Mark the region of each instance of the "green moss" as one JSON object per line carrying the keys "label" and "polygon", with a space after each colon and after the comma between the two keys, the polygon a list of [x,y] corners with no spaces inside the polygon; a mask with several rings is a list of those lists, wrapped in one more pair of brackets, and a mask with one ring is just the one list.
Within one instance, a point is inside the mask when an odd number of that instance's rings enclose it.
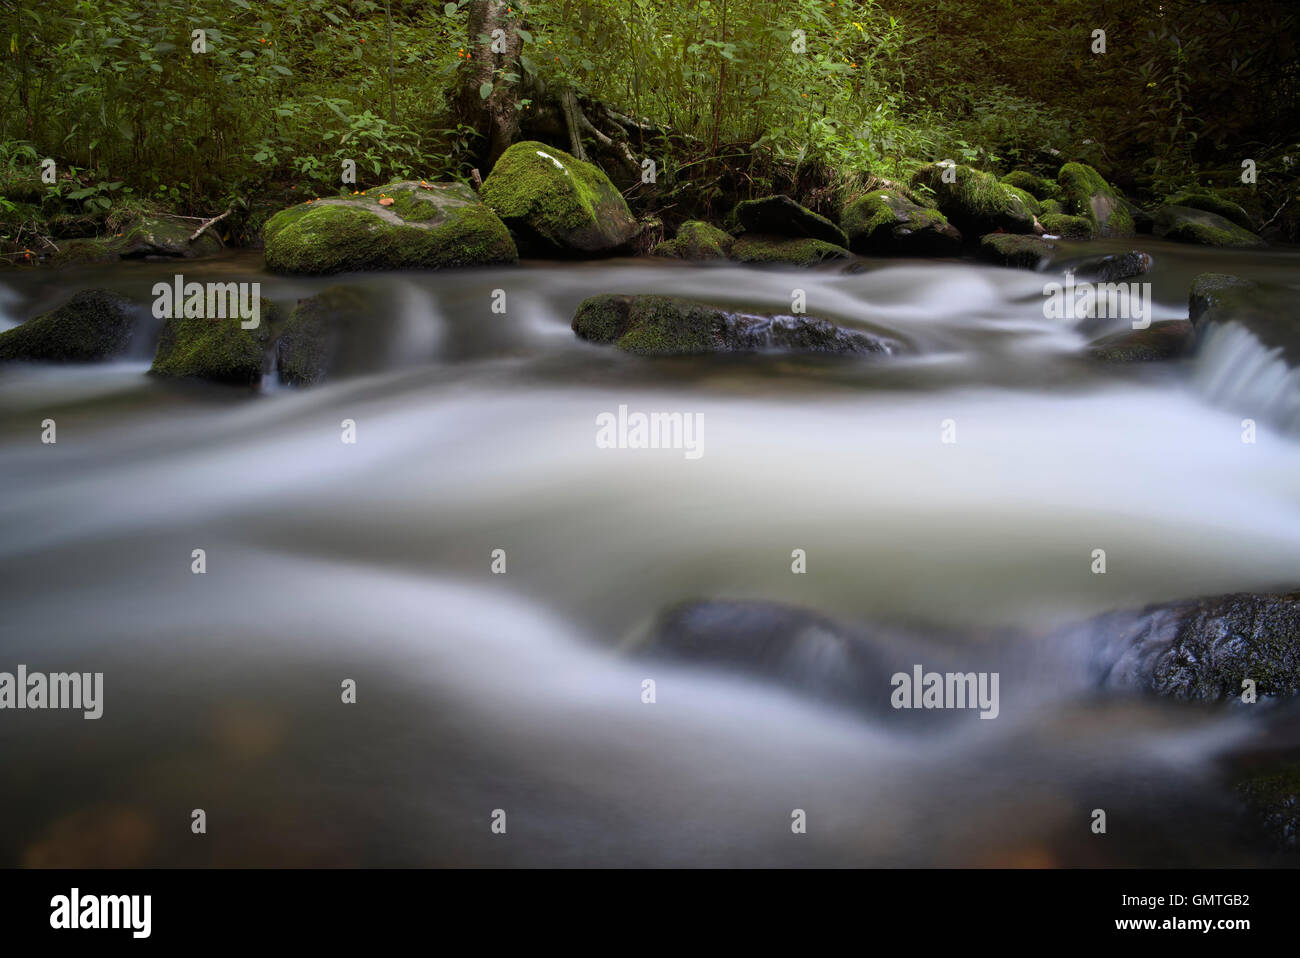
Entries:
{"label": "green moss", "polygon": [[1020,192],[1001,183],[991,174],[965,166],[936,163],[922,167],[912,178],[913,185],[927,191],[935,197],[937,207],[962,232],[969,235],[981,234],[1000,229],[1012,233],[1029,233],[1033,231],[1033,211]]}
{"label": "green moss", "polygon": [[647,295],[633,297],[607,294],[589,298],[580,304],[571,326],[579,336],[592,342],[617,345],[620,349],[642,355],[670,355],[715,352],[721,340],[723,313],[716,309],[663,296]]}
{"label": "green moss", "polygon": [[1088,239],[1093,237],[1093,224],[1088,218],[1057,213],[1045,213],[1040,218],[1040,223],[1047,233],[1067,239]]}
{"label": "green moss", "polygon": [[1052,243],[1035,236],[1012,234],[989,234],[980,238],[979,253],[981,258],[999,265],[1020,268],[1036,268],[1041,264],[1050,260],[1055,252],[1055,247]]}
{"label": "green moss", "polygon": [[1017,170],[1006,175],[1000,180],[1004,185],[1013,186],[1028,193],[1041,202],[1049,199],[1058,200],[1062,194],[1057,182],[1053,179],[1041,177],[1027,171]]}
{"label": "green moss", "polygon": [[[298,302],[279,335],[276,344],[279,378],[285,385],[308,386],[319,382],[335,371],[340,345],[346,342],[354,344],[363,338],[371,342],[383,333],[383,306],[376,302],[371,291],[352,286],[332,286],[311,297]],[[382,354],[384,349],[370,350]]]}
{"label": "green moss", "polygon": [[173,378],[196,378],[229,384],[252,385],[260,381],[266,364],[268,348],[281,317],[278,309],[270,300],[262,299],[260,303],[260,322],[256,329],[243,329],[239,319],[173,318],[166,320],[150,373],[158,376]]}
{"label": "green moss", "polygon": [[[326,274],[349,270],[463,267],[517,262],[517,251],[503,223],[462,184],[436,184],[427,188],[413,182],[402,182],[351,197],[313,201],[283,210],[268,221],[264,230],[267,268],[284,273]],[[390,196],[395,202],[385,209],[379,200]]]}
{"label": "green moss", "polygon": [[1008,184],[1003,184],[1004,188],[1021,202],[1025,208],[1034,216],[1038,216],[1042,210],[1038,200],[1029,192],[1021,188]]}
{"label": "green moss", "polygon": [[853,255],[842,247],[820,240],[808,238],[798,239],[746,234],[737,239],[732,248],[732,258],[740,262],[751,263],[780,263],[804,267],[810,267],[829,260],[849,258]]}
{"label": "green moss", "polygon": [[727,259],[735,239],[729,234],[703,221],[689,221],[682,224],[673,240],[661,242],[653,248],[652,255],[674,257],[691,260]]}
{"label": "green moss", "polygon": [[52,362],[92,362],[104,360],[122,352],[130,339],[134,324],[128,302],[107,291],[97,289],[79,292],[61,306],[0,334],[0,360],[18,360]]}
{"label": "green moss", "polygon": [[1040,211],[1041,209],[1040,222],[1042,215],[1051,215],[1064,213],[1064,208],[1059,200],[1050,198],[1040,201]]}
{"label": "green moss", "polygon": [[1208,192],[1200,191],[1188,191],[1173,195],[1165,199],[1164,205],[1186,207],[1214,213],[1232,222],[1245,230],[1252,231],[1254,227],[1246,210],[1236,203]]}
{"label": "green moss", "polygon": [[1085,164],[1072,162],[1063,165],[1057,177],[1065,198],[1065,210],[1071,215],[1087,218],[1093,225],[1095,234],[1101,236],[1135,236],[1135,222],[1121,193],[1110,184],[1093,168]]}
{"label": "green moss", "polygon": [[1174,241],[1221,248],[1255,248],[1267,245],[1261,238],[1225,218],[1214,213],[1189,207],[1166,205],[1158,210],[1155,219],[1155,231],[1157,235]]}
{"label": "green moss", "polygon": [[63,267],[113,262],[120,257],[122,245],[119,239],[78,238],[58,241],[59,250],[49,259],[50,266]]}
{"label": "green moss", "polygon": [[783,237],[797,239],[811,238],[842,247],[848,246],[848,239],[842,230],[828,219],[806,208],[786,195],[780,194],[739,202],[734,211],[734,220],[747,232],[759,235]]}
{"label": "green moss", "polygon": [[859,197],[846,206],[841,215],[841,226],[849,238],[851,250],[862,253],[930,255],[955,254],[960,250],[961,236],[940,211],[919,206],[899,194],[884,190],[874,190]]}
{"label": "green moss", "polygon": [[481,190],[482,200],[506,223],[521,245],[532,252],[555,254],[609,254],[627,246],[638,228],[620,192],[596,166],[578,160],[562,150],[534,141],[524,141],[513,145],[501,155]]}

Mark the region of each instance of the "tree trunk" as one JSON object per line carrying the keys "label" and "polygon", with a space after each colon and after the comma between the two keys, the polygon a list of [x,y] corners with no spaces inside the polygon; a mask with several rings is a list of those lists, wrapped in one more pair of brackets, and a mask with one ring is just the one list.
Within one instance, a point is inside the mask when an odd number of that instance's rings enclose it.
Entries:
{"label": "tree trunk", "polygon": [[[518,136],[519,112],[516,106],[518,81],[504,80],[502,73],[521,74],[518,60],[522,44],[516,28],[522,17],[522,4],[517,0],[470,0],[467,49],[471,57],[463,75],[457,106],[462,121],[480,134],[475,153],[481,167],[486,173]],[[499,29],[504,35],[504,42],[494,41],[493,33]],[[484,99],[481,91],[485,84],[491,86],[491,94]],[[493,45],[504,46],[503,52],[493,52]],[[513,8],[514,14],[508,12],[507,7]]]}

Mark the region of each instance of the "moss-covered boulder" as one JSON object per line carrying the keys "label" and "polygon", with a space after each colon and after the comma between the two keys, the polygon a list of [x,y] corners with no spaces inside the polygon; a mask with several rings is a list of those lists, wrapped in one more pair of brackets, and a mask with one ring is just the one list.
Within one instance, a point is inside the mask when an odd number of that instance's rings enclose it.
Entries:
{"label": "moss-covered boulder", "polygon": [[1006,185],[1015,187],[1028,193],[1039,201],[1050,200],[1059,200],[1061,193],[1060,187],[1056,181],[1048,178],[1041,177],[1027,171],[1017,170],[1002,177],[1000,182]]}
{"label": "moss-covered boulder", "polygon": [[1156,235],[1174,241],[1221,248],[1259,248],[1267,245],[1263,239],[1222,216],[1209,211],[1181,206],[1165,205],[1156,212],[1154,231]]}
{"label": "moss-covered boulder", "polygon": [[571,326],[579,337],[595,343],[614,345],[625,351],[643,355],[670,355],[727,352],[784,351],[831,353],[892,353],[902,350],[901,343],[842,328],[827,320],[810,317],[756,315],[665,296],[604,294],[588,298],[579,305]]}
{"label": "moss-covered boulder", "polygon": [[929,191],[935,198],[936,206],[965,237],[978,236],[1000,230],[1007,233],[1029,234],[1039,232],[1034,215],[1020,194],[1001,183],[991,174],[965,166],[940,162],[923,167],[914,174],[911,184]]}
{"label": "moss-covered boulder", "polygon": [[1064,214],[1064,208],[1061,202],[1057,199],[1050,198],[1040,201],[1040,219],[1048,215]]}
{"label": "moss-covered boulder", "polygon": [[1115,363],[1150,362],[1172,359],[1185,355],[1190,347],[1193,331],[1192,324],[1185,320],[1156,321],[1146,329],[1123,331],[1094,341],[1087,350],[1089,356],[1100,361]]}
{"label": "moss-covered boulder", "polygon": [[113,262],[121,258],[121,241],[117,239],[104,239],[89,237],[64,239],[58,241],[58,248],[50,257],[48,264],[57,268],[75,266],[92,265]]}
{"label": "moss-covered boulder", "polygon": [[1016,198],[1019,199],[1024,208],[1027,210],[1035,217],[1039,216],[1041,212],[1041,207],[1039,201],[1029,192],[1013,185],[1003,183],[1003,187]]}
{"label": "moss-covered boulder", "polygon": [[1093,225],[1089,218],[1058,213],[1045,213],[1040,218],[1040,222],[1047,234],[1067,239],[1083,240],[1093,238]]}
{"label": "moss-covered boulder", "polygon": [[270,365],[269,350],[281,318],[277,307],[268,299],[260,299],[259,322],[255,328],[244,329],[239,318],[220,319],[174,317],[165,321],[150,373],[158,377],[197,379],[237,385],[256,385]]}
{"label": "moss-covered boulder", "polygon": [[841,226],[849,241],[849,248],[854,252],[877,255],[934,256],[956,256],[960,251],[962,236],[940,211],[922,207],[897,193],[886,190],[874,190],[849,203],[841,213]]}
{"label": "moss-covered boulder", "polygon": [[292,386],[310,386],[329,378],[381,370],[387,361],[397,322],[398,309],[383,290],[366,287],[340,285],[329,287],[314,296],[299,301],[280,330],[275,346],[277,372],[281,383]]}
{"label": "moss-covered boulder", "polygon": [[640,228],[619,191],[600,169],[561,150],[532,140],[515,143],[500,156],[480,191],[481,199],[505,222],[519,246],[527,255],[564,257],[608,256],[626,250]]}
{"label": "moss-covered boulder", "polygon": [[0,361],[75,362],[98,362],[120,355],[127,348],[137,325],[135,312],[128,301],[102,288],[77,292],[65,303],[0,334]]}
{"label": "moss-covered boulder", "polygon": [[120,238],[115,237],[113,244],[121,256],[129,258],[157,257],[188,258],[215,254],[222,249],[222,241],[210,230],[206,231],[195,240],[190,239],[197,226],[191,221],[180,221],[163,217],[143,217],[126,230]]}
{"label": "moss-covered boulder", "polygon": [[985,235],[979,239],[978,255],[982,260],[1002,266],[1018,268],[1038,269],[1049,263],[1056,254],[1058,247],[1054,242],[1035,236],[999,233]]}
{"label": "moss-covered boulder", "polygon": [[1165,198],[1163,205],[1186,207],[1210,212],[1229,220],[1243,229],[1253,232],[1254,226],[1250,216],[1244,208],[1235,202],[1210,192],[1200,191],[1184,191]]}
{"label": "moss-covered boulder", "polygon": [[464,185],[402,181],[351,196],[312,200],[279,212],[268,221],[264,229],[266,266],[273,272],[319,274],[363,270],[430,269],[515,263],[519,256],[505,224]]}
{"label": "moss-covered boulder", "polygon": [[1062,166],[1057,179],[1063,193],[1066,213],[1087,218],[1093,226],[1094,234],[1100,236],[1131,236],[1136,234],[1135,223],[1128,204],[1120,192],[1110,184],[1092,167],[1073,161]]}
{"label": "moss-covered boulder", "polygon": [[731,252],[731,258],[739,262],[765,264],[783,264],[802,267],[810,267],[829,261],[851,258],[852,254],[848,249],[818,239],[806,238],[800,239],[746,233],[736,239]]}
{"label": "moss-covered boulder", "polygon": [[652,251],[652,255],[678,258],[693,261],[718,260],[728,258],[735,240],[730,234],[703,221],[687,221],[681,225],[675,238],[657,244]]}
{"label": "moss-covered boulder", "polygon": [[812,238],[843,248],[849,245],[848,240],[843,231],[828,219],[811,211],[784,195],[776,195],[738,203],[734,213],[735,219],[744,230],[749,233],[793,238]]}

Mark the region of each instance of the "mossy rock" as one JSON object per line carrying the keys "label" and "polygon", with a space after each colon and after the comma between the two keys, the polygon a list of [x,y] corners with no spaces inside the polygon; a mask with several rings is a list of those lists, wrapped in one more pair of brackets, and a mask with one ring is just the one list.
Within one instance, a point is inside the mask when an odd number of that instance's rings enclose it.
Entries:
{"label": "mossy rock", "polygon": [[659,295],[629,295],[603,294],[583,300],[574,316],[572,328],[579,337],[595,343],[613,345],[633,354],[659,356],[725,352],[786,351],[829,353],[892,353],[902,350],[902,343],[841,328],[828,320],[802,316],[776,316],[741,313],[701,303]]}
{"label": "mossy rock", "polygon": [[[329,274],[344,271],[452,268],[517,263],[518,253],[504,223],[463,184],[426,184],[404,180],[351,196],[312,200],[276,213],[264,227],[266,265],[269,270],[282,273]],[[393,199],[392,205],[382,205],[383,199]]]}
{"label": "mossy rock", "polygon": [[734,238],[724,231],[702,221],[687,221],[681,225],[675,238],[657,244],[652,251],[652,256],[673,257],[693,261],[727,259],[734,243]]}
{"label": "mossy rock", "polygon": [[940,162],[922,167],[912,178],[912,185],[928,189],[935,197],[937,207],[964,236],[977,236],[1002,230],[1007,233],[1029,234],[1035,232],[1035,216],[1019,192],[1003,185],[991,174],[965,166]]}
{"label": "mossy rock", "polygon": [[1037,217],[1041,212],[1041,206],[1037,198],[1027,191],[1016,186],[1003,183],[1003,188],[1020,200],[1023,205],[1033,216]]}
{"label": "mossy rock", "polygon": [[1040,223],[1042,216],[1064,214],[1064,208],[1061,202],[1056,199],[1049,198],[1040,201]]}
{"label": "mossy rock", "polygon": [[1211,212],[1229,220],[1243,229],[1253,232],[1254,226],[1247,211],[1235,202],[1208,192],[1196,191],[1185,191],[1166,198],[1163,205],[1186,207]]}
{"label": "mossy rock", "polygon": [[281,320],[278,308],[264,297],[259,304],[259,324],[256,328],[244,329],[239,318],[220,319],[172,317],[165,321],[150,373],[164,378],[190,378],[237,385],[254,385],[260,382],[268,364],[269,348],[274,336],[274,328]]}
{"label": "mossy rock", "polygon": [[125,351],[136,328],[136,317],[132,305],[126,300],[102,288],[77,292],[65,303],[0,334],[0,361],[75,362],[97,362],[107,360]]}
{"label": "mossy rock", "polygon": [[1093,222],[1085,217],[1054,213],[1048,213],[1040,216],[1040,222],[1045,231],[1049,234],[1066,239],[1082,240],[1093,238]]}
{"label": "mossy rock", "polygon": [[1037,269],[1049,263],[1055,254],[1058,247],[1052,242],[1032,235],[1002,234],[989,234],[980,238],[978,252],[979,257],[984,260],[1002,266],[1017,268]]}
{"label": "mossy rock", "polygon": [[960,252],[962,236],[940,211],[922,207],[899,194],[885,190],[874,190],[856,199],[846,206],[841,215],[841,226],[849,240],[849,248],[854,252],[879,255],[953,256]]}
{"label": "mossy rock", "polygon": [[844,247],[811,238],[798,239],[775,236],[758,235],[746,233],[735,240],[730,257],[738,262],[768,264],[776,263],[804,267],[811,267],[827,261],[851,258],[852,254]]}
{"label": "mossy rock", "polygon": [[481,199],[504,221],[521,249],[530,255],[568,257],[611,255],[626,250],[640,228],[619,191],[599,168],[558,149],[536,141],[522,141],[511,146],[501,155],[481,189]]}
{"label": "mossy rock", "polygon": [[1274,846],[1283,849],[1295,850],[1300,847],[1300,761],[1268,762],[1264,768],[1255,770],[1242,776],[1235,786],[1237,794],[1245,801],[1257,823]]}
{"label": "mossy rock", "polygon": [[1060,187],[1056,181],[1048,178],[1041,177],[1027,171],[1019,170],[1007,174],[999,181],[1005,185],[1015,187],[1028,193],[1040,202],[1046,200],[1059,200],[1061,193]]}
{"label": "mossy rock", "polygon": [[280,331],[275,346],[279,379],[286,386],[310,386],[329,378],[375,371],[383,368],[397,323],[395,305],[385,298],[385,292],[360,286],[330,286],[314,296],[299,301]]}
{"label": "mossy rock", "polygon": [[1057,179],[1063,193],[1066,213],[1087,218],[1093,226],[1094,234],[1098,236],[1131,236],[1136,234],[1135,222],[1128,201],[1092,167],[1082,163],[1073,162],[1062,165]]}
{"label": "mossy rock", "polygon": [[1160,208],[1155,214],[1155,235],[1174,241],[1220,248],[1259,248],[1267,246],[1266,242],[1258,236],[1216,213],[1190,207],[1167,205]]}
{"label": "mossy rock", "polygon": [[93,265],[117,261],[121,256],[121,243],[120,239],[75,238],[58,241],[58,250],[49,258],[49,265],[59,268],[74,266]]}
{"label": "mossy rock", "polygon": [[809,210],[785,195],[776,195],[738,203],[734,212],[735,221],[748,233],[801,239],[806,238],[814,239],[843,248],[849,245],[848,239],[842,230],[828,219]]}
{"label": "mossy rock", "polygon": [[1172,359],[1182,356],[1189,350],[1193,332],[1192,324],[1184,319],[1154,322],[1147,329],[1124,331],[1094,341],[1088,348],[1088,355],[1097,360],[1114,363],[1151,362]]}
{"label": "mossy rock", "polygon": [[182,222],[162,217],[143,217],[137,221],[119,237],[115,237],[112,245],[125,258],[157,257],[188,258],[210,255],[220,252],[223,247],[219,238],[209,229],[192,242],[190,238],[199,225],[191,221]]}

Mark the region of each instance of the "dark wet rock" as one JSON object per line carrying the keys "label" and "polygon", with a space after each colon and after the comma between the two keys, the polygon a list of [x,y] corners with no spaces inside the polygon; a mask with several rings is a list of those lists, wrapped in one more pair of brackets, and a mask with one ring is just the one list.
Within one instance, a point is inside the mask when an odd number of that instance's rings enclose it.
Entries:
{"label": "dark wet rock", "polygon": [[1072,270],[1077,281],[1099,283],[1114,282],[1142,275],[1151,269],[1152,261],[1150,255],[1144,252],[1135,250],[1124,253],[1089,257],[1058,264],[1061,268]]}
{"label": "dark wet rock", "polygon": [[1092,167],[1081,163],[1066,163],[1059,172],[1058,181],[1064,195],[1065,211],[1071,215],[1087,218],[1093,225],[1094,234],[1100,236],[1130,236],[1135,234],[1136,227],[1129,202]]}
{"label": "dark wet rock", "polygon": [[0,334],[0,360],[50,362],[95,362],[105,360],[126,352],[136,326],[135,310],[128,301],[102,288],[77,292],[65,303]]}
{"label": "dark wet rock", "polygon": [[652,255],[678,258],[690,261],[723,260],[727,259],[735,241],[731,235],[703,221],[687,221],[681,225],[674,239],[658,243],[652,251]]}
{"label": "dark wet rock", "polygon": [[852,258],[852,254],[848,249],[819,239],[807,238],[800,239],[750,233],[746,233],[737,238],[731,249],[731,258],[737,262],[763,264],[781,264],[808,268],[825,262]]}
{"label": "dark wet rock", "polygon": [[161,378],[198,379],[233,385],[256,385],[269,366],[270,349],[279,319],[278,310],[270,300],[262,299],[259,306],[258,326],[246,330],[239,318],[216,319],[191,317],[168,318],[164,325],[150,373]]}
{"label": "dark wet rock", "polygon": [[114,239],[113,245],[121,256],[128,258],[145,257],[192,258],[214,254],[222,250],[222,242],[212,230],[205,231],[195,241],[190,238],[200,225],[190,221],[180,221],[159,217],[147,217],[139,220],[120,237]]}
{"label": "dark wet rock", "polygon": [[912,185],[929,191],[935,198],[936,206],[964,236],[971,237],[996,232],[1030,234],[1043,232],[1033,212],[1017,192],[1001,183],[991,174],[968,167],[940,162],[922,167],[912,178]]}
{"label": "dark wet rock", "polygon": [[855,353],[892,354],[903,350],[902,343],[842,328],[827,320],[804,316],[776,316],[751,314],[664,296],[603,294],[589,298],[579,305],[571,326],[579,337],[596,343],[611,344],[629,352],[646,355],[666,355],[723,352],[783,351],[850,354]]}
{"label": "dark wet rock", "polygon": [[1083,638],[1089,651],[1088,669],[1097,685],[1102,689],[1135,690],[1181,700],[1212,702],[1240,701],[1244,680],[1253,680],[1259,699],[1296,696],[1300,691],[1300,591],[1281,594],[1244,593],[1155,605],[1139,610],[1108,613],[1067,631],[1067,642]]}
{"label": "dark wet rock", "polygon": [[809,610],[773,602],[755,601],[704,600],[684,603],[664,612],[653,624],[638,653],[659,656],[778,683],[813,700],[878,716],[889,715],[902,719],[923,714],[922,710],[895,710],[891,705],[891,676],[900,672],[911,675],[915,664],[922,664],[927,671],[947,669],[945,657],[917,637],[881,628],[865,629],[847,625]]}
{"label": "dark wet rock", "polygon": [[848,238],[850,250],[858,253],[878,255],[932,256],[955,256],[959,254],[962,241],[961,234],[940,211],[923,207],[894,192],[878,189],[861,196],[845,207],[841,215],[841,225]]}
{"label": "dark wet rock", "polygon": [[1233,222],[1213,212],[1183,206],[1165,205],[1155,214],[1154,233],[1158,236],[1174,241],[1221,248],[1260,248],[1268,245],[1263,239]]}
{"label": "dark wet rock", "polygon": [[738,203],[735,212],[736,221],[749,233],[799,239],[806,238],[818,240],[842,248],[849,246],[848,237],[830,220],[811,211],[784,195],[777,195]]}
{"label": "dark wet rock", "polygon": [[1001,266],[1031,269],[1039,269],[1050,263],[1059,248],[1053,241],[1034,236],[1002,233],[981,236],[978,250],[978,254],[981,259]]}
{"label": "dark wet rock", "polygon": [[1235,790],[1246,804],[1261,831],[1273,847],[1294,851],[1300,849],[1300,759],[1287,762],[1276,762],[1242,777],[1236,782]]}
{"label": "dark wet rock", "polygon": [[1186,354],[1190,347],[1193,331],[1192,324],[1187,320],[1158,321],[1146,329],[1121,332],[1095,341],[1088,347],[1088,354],[1098,360],[1115,363],[1160,361],[1177,358]]}
{"label": "dark wet rock", "polygon": [[383,368],[398,311],[375,290],[353,286],[332,286],[313,296],[299,301],[280,332],[275,346],[279,378],[286,386],[309,386],[328,378],[373,371]]}

